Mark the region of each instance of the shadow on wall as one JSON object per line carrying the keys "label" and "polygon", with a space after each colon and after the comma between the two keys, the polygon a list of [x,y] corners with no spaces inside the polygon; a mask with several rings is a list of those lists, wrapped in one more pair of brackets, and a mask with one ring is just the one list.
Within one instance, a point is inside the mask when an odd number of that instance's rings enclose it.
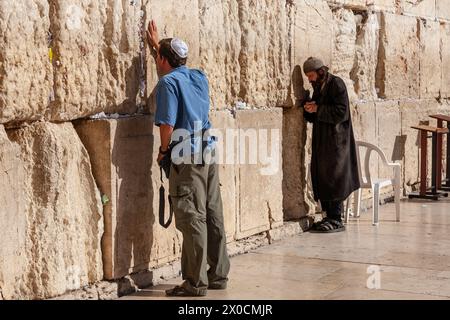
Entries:
{"label": "shadow on wall", "polygon": [[391,159],[392,162],[399,161],[403,161],[405,154],[405,149],[407,137],[407,135],[400,135],[395,137],[394,147],[392,152]]}
{"label": "shadow on wall", "polygon": [[305,198],[307,195],[307,175],[306,154],[307,148],[306,144],[307,140],[307,127],[303,117],[303,112],[299,106],[299,101],[303,100],[307,93],[304,86],[301,66],[296,65],[293,70],[291,81],[291,85],[296,102],[293,107],[284,108],[283,115],[283,144],[282,148],[283,166],[283,202],[284,220],[293,220],[305,217],[310,210],[309,206]]}
{"label": "shadow on wall", "polygon": [[[153,143],[154,139],[152,132],[153,121],[125,121],[117,121],[117,127],[115,133],[112,154],[112,160],[113,166],[116,170],[116,224],[114,232],[115,243],[114,252],[115,278],[123,276],[146,268],[150,260],[153,243],[153,229],[155,221],[155,216],[153,209],[154,192],[152,182]],[[148,120],[151,117],[144,117]]]}
{"label": "shadow on wall", "polygon": [[126,87],[125,89],[126,99],[120,104],[119,109],[122,110],[136,110],[137,97],[139,93],[139,76],[140,60],[139,56],[135,56],[132,61],[132,65],[125,71]]}
{"label": "shadow on wall", "polygon": [[[105,203],[104,210],[105,231],[102,240],[102,252],[104,264],[104,276],[106,280],[120,279],[134,272],[147,269],[151,257],[153,244],[155,217],[153,210],[154,194],[152,182],[152,170],[154,151],[153,121],[150,115],[123,116],[117,119],[85,120],[74,121],[74,125],[82,141],[89,153],[94,177],[102,195],[106,195],[109,199],[109,203]],[[132,106],[136,104],[139,89],[137,85],[139,58],[133,58],[133,65],[126,70],[126,90],[127,96],[122,105]],[[128,287],[124,281],[119,281],[119,292],[123,290],[120,286]]]}
{"label": "shadow on wall", "polygon": [[[113,232],[114,242],[114,279],[131,274],[138,265],[146,265],[149,261],[153,244],[153,227],[155,220],[153,210],[153,191],[151,173],[153,153],[153,122],[149,121],[149,117],[145,117],[142,121],[132,118],[117,121],[117,125],[112,140],[111,160],[112,166],[115,170],[116,188],[115,192],[116,222]],[[126,98],[120,106],[128,109],[134,109],[139,91],[139,75],[140,57],[134,57],[131,65],[126,72]]]}

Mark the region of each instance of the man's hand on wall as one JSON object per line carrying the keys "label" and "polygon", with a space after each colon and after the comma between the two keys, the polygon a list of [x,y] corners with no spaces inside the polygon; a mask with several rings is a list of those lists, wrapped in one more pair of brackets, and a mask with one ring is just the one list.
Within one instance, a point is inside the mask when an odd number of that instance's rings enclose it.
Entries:
{"label": "man's hand on wall", "polygon": [[159,37],[158,32],[155,21],[151,20],[148,25],[148,28],[146,32],[147,36],[147,40],[151,49],[152,55],[156,60],[156,56],[159,49]]}

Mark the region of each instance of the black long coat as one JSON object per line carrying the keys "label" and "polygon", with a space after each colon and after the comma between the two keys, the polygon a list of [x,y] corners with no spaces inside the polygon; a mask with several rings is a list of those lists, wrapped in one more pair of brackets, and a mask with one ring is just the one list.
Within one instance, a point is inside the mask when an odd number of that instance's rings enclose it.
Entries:
{"label": "black long coat", "polygon": [[311,171],[312,182],[315,200],[328,201],[343,201],[354,191],[360,187],[356,153],[356,148],[351,119],[348,95],[344,81],[340,78],[329,73],[326,82],[322,90],[315,89],[312,99],[318,106],[317,113],[309,113],[304,110],[304,117],[306,121],[313,123],[312,146]]}

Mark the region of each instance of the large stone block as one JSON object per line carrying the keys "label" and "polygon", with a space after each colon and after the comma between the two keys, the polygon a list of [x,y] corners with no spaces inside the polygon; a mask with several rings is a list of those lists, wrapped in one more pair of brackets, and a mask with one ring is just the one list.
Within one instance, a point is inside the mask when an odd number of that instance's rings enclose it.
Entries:
{"label": "large stone block", "polygon": [[110,113],[118,112],[125,113],[133,113],[136,109],[140,86],[139,77],[141,76],[139,55],[141,11],[140,1],[105,1],[87,2],[79,0],[62,1],[58,0],[51,0],[50,5],[50,31],[53,37],[52,41],[54,74],[54,98],[51,119],[56,120],[71,120],[102,111]]}
{"label": "large stone block", "polygon": [[236,1],[220,0],[199,0],[200,20],[201,25],[200,32],[200,52],[201,66],[207,74],[210,86],[210,92],[212,104],[212,109],[223,109],[227,107],[231,107],[239,97],[241,69],[239,61],[239,57],[241,49],[241,30],[239,22],[239,6]]}
{"label": "large stone block", "polygon": [[22,276],[27,269],[27,262],[25,252],[25,248],[27,225],[26,215],[24,213],[24,192],[22,184],[24,177],[23,164],[20,160],[20,150],[19,146],[9,140],[3,126],[0,126],[0,220],[2,228],[0,235],[0,276],[0,299],[16,299],[21,298]]}
{"label": "large stone block", "polygon": [[450,3],[447,1],[438,0],[437,2],[436,0],[436,6],[437,16],[439,19],[450,20]]}
{"label": "large stone block", "polygon": [[283,176],[281,148],[282,144],[282,109],[269,109],[267,110],[245,110],[236,112],[236,126],[240,129],[239,136],[239,199],[239,212],[237,230],[237,238],[239,239],[268,230],[282,224],[283,219],[282,200],[283,196],[282,181]]}
{"label": "large stone block", "polygon": [[52,104],[52,119],[67,120],[89,114],[93,108],[97,108],[97,101],[99,65],[99,52],[103,39],[104,27],[102,22],[101,11],[106,9],[103,2],[97,2],[88,4],[78,0],[63,1],[53,0],[49,1],[51,25],[49,29],[52,39],[50,46],[53,52],[54,80],[54,100]]}
{"label": "large stone block", "polygon": [[[20,298],[41,299],[60,295],[69,290],[77,289],[100,280],[103,276],[100,245],[100,241],[103,230],[103,222],[101,218],[102,207],[99,193],[92,175],[89,156],[78,137],[71,123],[61,124],[54,124],[42,122],[36,122],[30,126],[9,131],[9,138],[20,146],[19,157],[24,166],[24,178],[19,182],[25,193],[23,210],[15,213],[19,221],[25,216],[27,221],[26,232],[25,249],[21,254],[25,255],[27,260],[26,269],[19,284],[12,284],[20,289]],[[21,201],[19,197],[12,201]],[[20,222],[18,227],[24,227]],[[18,230],[19,235],[24,231]]]}
{"label": "large stone block", "polygon": [[399,12],[401,8],[400,6],[400,2],[397,0],[367,0],[367,6],[372,9],[378,11],[395,12]]}
{"label": "large stone block", "polygon": [[[88,151],[91,158],[94,176],[99,186],[101,193],[109,199],[104,208],[105,233],[102,242],[102,247],[105,279],[117,279],[136,271],[145,270],[179,258],[181,235],[176,231],[174,222],[167,230],[162,228],[158,223],[160,175],[159,167],[156,163],[157,150],[160,144],[159,135],[150,116],[142,116],[107,120],[83,120],[76,123],[75,127]],[[169,206],[166,200],[166,210],[168,214]],[[168,193],[168,187],[166,183],[166,197]]]}
{"label": "large stone block", "polygon": [[291,81],[290,35],[289,31],[290,21],[289,10],[291,6],[289,1],[255,1],[246,0],[238,2],[239,21],[241,32],[241,40],[239,57],[240,71],[240,78],[239,99],[255,107],[268,107],[281,106],[287,103]]}
{"label": "large stone block", "polygon": [[[418,98],[420,85],[419,74],[419,57],[420,49],[418,35],[418,29],[417,18],[386,13],[382,13],[381,20],[379,59],[377,70],[376,82],[379,96],[383,98],[393,99],[402,98]],[[397,31],[402,29],[402,33]]]}
{"label": "large stone block", "polygon": [[427,98],[435,98],[439,97],[441,86],[441,72],[442,68],[441,57],[441,50],[440,46],[441,42],[440,31],[440,26],[439,22],[428,20],[419,20],[420,55],[420,98],[424,99]]}
{"label": "large stone block", "polygon": [[426,0],[402,0],[401,4],[401,8],[404,14],[434,19],[436,18],[436,9],[437,3],[446,1]]}
{"label": "large stone block", "polygon": [[[233,107],[237,101],[241,101],[256,107],[276,106],[290,104],[290,73],[291,59],[290,50],[292,5],[286,1],[270,1],[265,3],[258,1],[213,1],[209,0],[193,1],[182,1],[183,10],[179,10],[180,4],[166,3],[161,11],[161,5],[154,3],[155,8],[148,11],[148,17],[161,17],[164,25],[162,29],[166,35],[178,34],[185,35],[191,48],[192,59],[191,66],[203,69],[206,73],[210,82],[212,109],[218,110]],[[153,87],[157,80],[154,63],[150,62],[149,69],[149,87]],[[184,24],[189,24],[191,28],[184,28]],[[182,12],[178,18],[176,12]],[[180,23],[180,19],[186,23]]]}
{"label": "large stone block", "polygon": [[224,223],[228,242],[234,241],[236,234],[236,221],[239,210],[238,205],[238,187],[240,182],[238,172],[238,166],[231,163],[227,163],[227,156],[230,151],[234,153],[238,150],[236,145],[231,145],[230,149],[227,150],[227,145],[233,136],[229,134],[235,132],[236,128],[236,122],[232,114],[228,111],[221,111],[211,112],[209,118],[214,129],[213,132],[218,138],[217,148],[222,155],[219,162],[219,173],[221,188],[221,193],[223,205]]}
{"label": "large stone block", "polygon": [[[295,0],[295,13],[294,26],[293,55],[294,65],[298,65],[302,68],[305,60],[311,56],[316,56],[321,58],[326,65],[330,66],[332,62],[333,32],[333,16],[331,10],[325,1]],[[302,71],[303,82],[306,88],[312,89]]]}
{"label": "large stone block", "polygon": [[440,25],[441,45],[440,52],[442,59],[442,75],[441,92],[441,96],[445,98],[450,98],[450,24],[446,23]]}
{"label": "large stone block", "polygon": [[352,121],[354,132],[355,140],[365,141],[373,144],[377,144],[377,128],[375,118],[376,120],[376,111],[374,102],[366,102],[360,101],[352,106]]}
{"label": "large stone block", "polygon": [[303,118],[303,111],[299,108],[284,108],[283,113],[282,156],[283,156],[283,211],[285,220],[298,219],[305,216],[309,211],[307,192],[306,188],[308,176],[308,170],[309,166],[306,151],[307,135],[306,124]]}
{"label": "large stone block", "polygon": [[52,68],[49,59],[47,39],[47,34],[50,26],[48,2],[43,0],[25,1],[14,1],[0,0],[0,7],[0,123],[33,119],[42,119],[49,109],[49,97],[52,87]]}
{"label": "large stone block", "polygon": [[361,14],[356,14],[357,32],[355,51],[355,61],[350,76],[354,83],[355,92],[360,99],[367,99],[371,100],[377,97],[375,85],[375,78],[378,61],[379,39],[379,28],[380,28],[377,14],[370,14],[366,17]]}
{"label": "large stone block", "polygon": [[339,9],[333,12],[334,29],[333,27],[334,42],[331,68],[331,72],[343,79],[346,85],[350,101],[351,100],[356,100],[357,97],[354,89],[353,80],[349,77],[354,66],[356,46],[355,47],[357,34],[356,29],[356,20],[352,10],[348,9]]}

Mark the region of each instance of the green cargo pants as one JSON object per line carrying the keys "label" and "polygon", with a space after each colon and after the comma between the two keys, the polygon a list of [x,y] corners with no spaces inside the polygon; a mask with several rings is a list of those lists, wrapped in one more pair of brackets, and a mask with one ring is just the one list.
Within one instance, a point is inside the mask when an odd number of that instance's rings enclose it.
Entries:
{"label": "green cargo pants", "polygon": [[[169,179],[169,191],[172,201],[176,226],[183,236],[181,264],[182,277],[185,281],[182,285],[188,291],[196,294],[210,287],[220,288],[226,286],[230,264],[226,247],[226,237],[224,228],[222,200],[220,190],[218,164],[206,164],[202,165],[192,164],[184,164],[176,165],[172,164]],[[210,268],[207,270],[207,263]]]}

